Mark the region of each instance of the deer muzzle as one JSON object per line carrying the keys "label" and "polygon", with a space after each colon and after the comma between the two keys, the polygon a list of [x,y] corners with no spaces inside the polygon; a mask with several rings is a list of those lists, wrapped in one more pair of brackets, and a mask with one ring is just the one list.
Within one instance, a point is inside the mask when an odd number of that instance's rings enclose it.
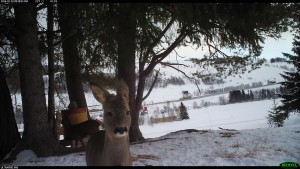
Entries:
{"label": "deer muzzle", "polygon": [[127,135],[128,131],[127,127],[116,127],[114,130],[114,132],[117,136],[122,137]]}

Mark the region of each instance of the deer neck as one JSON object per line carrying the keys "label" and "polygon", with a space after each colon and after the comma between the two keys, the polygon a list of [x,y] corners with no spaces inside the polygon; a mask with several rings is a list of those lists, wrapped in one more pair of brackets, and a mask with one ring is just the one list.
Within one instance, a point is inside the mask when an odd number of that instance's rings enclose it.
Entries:
{"label": "deer neck", "polygon": [[123,138],[117,139],[110,138],[106,132],[105,137],[103,154],[103,157],[107,160],[104,160],[107,166],[108,165],[119,165],[123,166],[132,165],[131,161],[131,157],[129,147],[129,139],[128,135]]}

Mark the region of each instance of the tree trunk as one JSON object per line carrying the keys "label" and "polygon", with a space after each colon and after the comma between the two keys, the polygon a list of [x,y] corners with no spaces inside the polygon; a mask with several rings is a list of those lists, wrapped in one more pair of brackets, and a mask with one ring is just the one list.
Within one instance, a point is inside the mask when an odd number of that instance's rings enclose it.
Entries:
{"label": "tree trunk", "polygon": [[[63,56],[65,68],[67,87],[70,103],[75,101],[78,107],[87,107],[86,99],[85,98],[80,70],[81,66],[80,66],[78,50],[77,45],[77,32],[76,34],[78,23],[77,4],[62,4],[58,4],[59,23],[61,30],[62,39],[64,40],[62,44],[63,52]],[[70,36],[73,32],[75,35]]]}
{"label": "tree trunk", "polygon": [[127,84],[129,88],[129,96],[130,100],[129,101],[131,112],[131,117],[132,121],[130,129],[130,142],[138,141],[144,139],[140,130],[138,122],[139,116],[139,109],[136,109],[141,105],[136,105],[135,95],[136,91],[135,57],[136,43],[135,41],[136,37],[136,29],[137,25],[135,13],[134,6],[133,4],[121,4],[118,23],[118,63],[117,67],[118,71],[118,78],[123,78]]}
{"label": "tree trunk", "polygon": [[50,131],[44,90],[43,75],[42,70],[41,57],[39,52],[38,31],[36,17],[36,9],[35,4],[27,3],[15,4],[16,27],[17,31],[16,38],[17,47],[19,62],[20,85],[21,89],[22,100],[24,119],[24,131],[22,140],[20,145],[21,149],[30,149],[34,151],[37,156],[50,156],[55,154],[59,149],[59,145]]}
{"label": "tree trunk", "polygon": [[48,75],[49,79],[48,86],[48,119],[50,126],[51,131],[54,136],[55,136],[55,112],[55,107],[54,88],[54,57],[53,38],[53,3],[49,3],[48,5],[47,3],[47,9],[48,13],[47,20],[47,25],[48,33],[47,31],[48,50]]}
{"label": "tree trunk", "polygon": [[0,117],[1,115],[0,122],[0,135],[2,139],[0,139],[0,161],[4,158],[6,154],[7,154],[19,143],[21,139],[20,134],[18,130],[14,114],[12,103],[10,92],[5,78],[5,74],[1,67],[0,68]]}

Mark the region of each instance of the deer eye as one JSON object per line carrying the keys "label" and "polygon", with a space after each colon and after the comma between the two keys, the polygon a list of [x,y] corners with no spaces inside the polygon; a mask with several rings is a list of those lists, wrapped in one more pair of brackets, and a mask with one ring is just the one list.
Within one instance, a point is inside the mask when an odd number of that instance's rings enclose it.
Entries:
{"label": "deer eye", "polygon": [[112,112],[106,112],[106,114],[108,117],[112,117],[113,116]]}
{"label": "deer eye", "polygon": [[128,111],[127,110],[126,115],[130,115],[130,111]]}

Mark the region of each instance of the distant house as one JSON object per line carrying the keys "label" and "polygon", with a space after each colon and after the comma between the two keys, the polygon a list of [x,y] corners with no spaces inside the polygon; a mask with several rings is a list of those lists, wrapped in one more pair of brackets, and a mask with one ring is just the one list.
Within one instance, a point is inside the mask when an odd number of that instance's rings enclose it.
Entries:
{"label": "distant house", "polygon": [[143,109],[141,113],[141,115],[149,114],[148,113],[148,111],[146,106],[144,107],[143,108]]}
{"label": "distant house", "polygon": [[192,95],[187,91],[182,91],[183,96],[182,99],[186,99],[191,98]]}
{"label": "distant house", "polygon": [[274,80],[269,80],[267,81],[268,85],[275,84],[276,84],[276,79],[272,79]]}

